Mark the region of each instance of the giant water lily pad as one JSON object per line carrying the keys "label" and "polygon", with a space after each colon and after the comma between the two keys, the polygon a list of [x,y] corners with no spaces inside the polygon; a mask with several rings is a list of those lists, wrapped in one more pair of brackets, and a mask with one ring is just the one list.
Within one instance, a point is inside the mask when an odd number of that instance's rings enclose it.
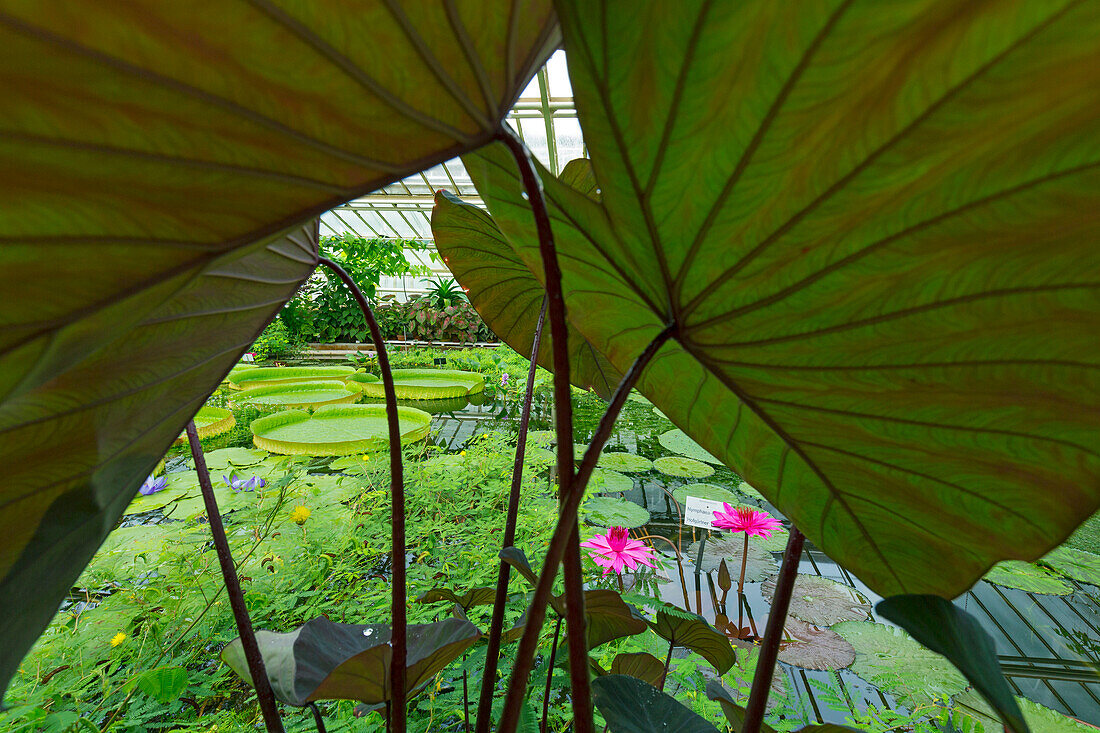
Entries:
{"label": "giant water lily pad", "polygon": [[857,675],[896,696],[903,705],[914,707],[931,703],[934,698],[951,696],[966,690],[967,680],[946,658],[929,650],[917,642],[902,629],[865,621],[845,621],[832,628],[855,648],[856,658],[851,668]]}
{"label": "giant water lily pad", "polygon": [[676,456],[657,458],[654,462],[654,468],[661,473],[670,476],[688,478],[705,478],[714,474],[714,469],[705,463],[688,458]]}
{"label": "giant water lily pad", "polygon": [[601,527],[612,527],[619,526],[631,529],[643,526],[650,521],[650,515],[647,510],[635,503],[618,497],[596,496],[586,501],[583,512],[585,521],[591,525]]}
{"label": "giant water lily pad", "polygon": [[[380,405],[330,405],[319,408],[313,415],[299,410],[287,410],[255,420],[251,426],[256,446],[271,452],[290,455],[325,455],[342,456],[380,450],[388,445],[388,430],[385,407]],[[428,413],[408,407],[397,406],[402,444],[412,443],[425,438],[430,430],[431,417]]]}
{"label": "giant water lily pad", "polygon": [[[1096,733],[1097,728],[1066,716],[1061,713],[1022,697],[1016,699],[1024,718],[1032,733]],[[1002,730],[1003,725],[992,708],[977,692],[971,689],[960,694],[952,699],[952,716],[963,716],[981,725],[986,732]]]}
{"label": "giant water lily pad", "polygon": [[1040,594],[1067,595],[1073,592],[1073,586],[1053,572],[1034,564],[1020,561],[1004,561],[994,566],[983,578],[988,582],[1003,586]]}
{"label": "giant water lily pad", "polygon": [[357,372],[351,366],[301,366],[299,367],[262,367],[237,373],[231,384],[237,388],[246,390],[263,386],[309,382],[329,381],[342,383]]}
{"label": "giant water lily pad", "polygon": [[340,381],[331,381],[277,383],[251,387],[235,395],[231,403],[235,406],[250,406],[265,409],[303,408],[314,408],[329,404],[354,403],[360,398],[360,389]]}
{"label": "giant water lily pad", "polygon": [[189,486],[172,487],[168,486],[162,490],[149,495],[137,494],[124,511],[125,516],[142,513],[162,508],[178,500],[186,497],[197,489]]}
{"label": "giant water lily pad", "polygon": [[722,461],[711,454],[700,446],[685,433],[677,428],[658,435],[658,439],[661,445],[670,451],[698,461],[722,465]]}
{"label": "giant water lily pad", "polygon": [[[1100,307],[1099,207],[1100,47],[1100,10],[1091,3],[967,4],[904,0],[884,12],[880,3],[695,3],[655,0],[615,13],[607,0],[558,0],[572,88],[601,199],[584,196],[541,169],[570,321],[615,367],[624,370],[670,324],[672,333],[636,386],[685,433],[760,489],[817,546],[880,594],[935,593],[949,598],[966,590],[995,560],[1039,558],[1100,506]],[[497,226],[533,274],[542,267],[531,209],[505,146],[494,143],[463,159]]]}
{"label": "giant water lily pad", "polygon": [[[233,414],[230,410],[214,406],[202,406],[192,418],[195,424],[197,433],[200,438],[208,438],[223,434],[231,430],[235,425],[235,419]],[[186,430],[174,442],[183,443],[187,441]]]}
{"label": "giant water lily pad", "polygon": [[[790,604],[789,614],[808,623],[820,626],[829,626],[844,621],[866,620],[872,606],[851,587],[820,576],[800,574],[796,576]],[[762,584],[761,591],[767,602],[772,602],[776,586],[776,577],[771,577]]]}
{"label": "giant water lily pad", "polygon": [[[455,370],[433,369],[394,369],[393,377],[397,399],[425,400],[446,399],[464,397],[484,391],[485,385],[484,377],[480,373]],[[385,397],[383,382],[379,381],[360,384],[365,397],[380,399]]]}
{"label": "giant water lily pad", "polygon": [[595,493],[609,494],[614,493],[625,493],[631,491],[634,487],[634,480],[630,477],[607,469],[595,468],[592,473],[588,486],[586,490]]}
{"label": "giant water lily pad", "polygon": [[802,668],[814,670],[832,670],[846,668],[855,661],[855,650],[849,642],[832,630],[819,628],[794,618],[788,618],[785,623],[785,630],[792,640],[782,642],[779,654],[779,660]]}
{"label": "giant water lily pad", "polygon": [[622,452],[606,452],[599,455],[598,466],[607,469],[624,473],[640,473],[650,471],[653,467],[653,462],[643,456]]}
{"label": "giant water lily pad", "polygon": [[[744,534],[731,537],[708,539],[705,544],[700,569],[706,572],[717,570],[724,559],[735,584],[740,575],[740,570],[743,557]],[[759,582],[773,575],[778,569],[778,565],[771,553],[750,540],[746,562],[745,582]],[[693,568],[697,559],[700,542],[696,541],[689,546],[684,555],[684,562]]]}
{"label": "giant water lily pad", "polygon": [[1042,562],[1050,566],[1063,575],[1079,582],[1093,585],[1100,586],[1100,555],[1085,551],[1066,547],[1060,547],[1043,557]]}

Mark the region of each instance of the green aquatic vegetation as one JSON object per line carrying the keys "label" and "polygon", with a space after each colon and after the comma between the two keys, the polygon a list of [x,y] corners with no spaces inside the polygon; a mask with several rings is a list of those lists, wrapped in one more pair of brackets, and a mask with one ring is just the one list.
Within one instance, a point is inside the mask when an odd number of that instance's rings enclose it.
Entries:
{"label": "green aquatic vegetation", "polygon": [[788,618],[783,626],[790,640],[782,643],[779,653],[779,660],[801,668],[815,670],[833,670],[846,668],[855,661],[855,650],[849,642],[832,630],[820,628],[793,618]]}
{"label": "green aquatic vegetation", "polygon": [[701,447],[680,429],[674,429],[658,435],[658,440],[660,444],[672,453],[676,453],[691,459],[722,466],[722,461]]}
{"label": "green aquatic vegetation", "polygon": [[[235,419],[232,412],[224,408],[208,405],[200,408],[192,419],[195,423],[197,432],[200,438],[210,438],[227,433],[235,427]],[[175,443],[186,443],[186,433],[182,433]]]}
{"label": "green aquatic vegetation", "polygon": [[[718,569],[722,561],[726,561],[731,573],[735,575],[734,582],[739,577],[744,545],[744,536],[740,534],[724,538],[712,537],[707,540],[704,547],[700,569],[705,572],[710,572]],[[759,582],[772,575],[778,570],[778,564],[770,553],[757,544],[752,537],[749,542],[749,548],[746,563],[745,581],[750,582]],[[696,541],[685,550],[684,565],[694,569],[701,541]]]}
{"label": "green aquatic vegetation", "polygon": [[673,491],[673,498],[683,507],[689,496],[712,501],[720,501],[736,506],[741,503],[741,498],[734,492],[724,487],[715,484],[703,483],[689,483],[676,487]]}
{"label": "green aquatic vegetation", "polygon": [[600,494],[625,493],[630,491],[635,487],[633,478],[614,471],[603,468],[597,468],[592,471],[588,492]]}
{"label": "green aquatic vegetation", "polygon": [[714,468],[702,462],[688,458],[677,456],[671,456],[654,459],[654,468],[659,472],[669,476],[688,478],[705,478],[714,474]]}
{"label": "green aquatic vegetation", "polygon": [[344,382],[357,371],[351,366],[297,366],[295,367],[260,367],[238,373],[230,383],[232,387],[245,390],[261,386],[325,381]]}
{"label": "green aquatic vegetation", "polygon": [[254,406],[261,409],[314,408],[329,404],[354,403],[360,398],[361,391],[358,385],[350,380],[346,383],[335,381],[281,383],[252,387],[230,396],[230,403],[235,406]]}
{"label": "green aquatic vegetation", "polygon": [[[259,448],[282,454],[297,455],[340,456],[378,451],[388,443],[388,437],[385,407],[380,405],[328,405],[319,408],[312,414],[298,410],[288,410],[255,420],[251,426],[254,436],[254,442]],[[429,414],[414,408],[398,406],[402,444],[414,443],[426,437],[430,429],[431,418]]]}
{"label": "green aquatic vegetation", "polygon": [[1039,594],[1066,595],[1072,593],[1074,587],[1057,574],[1037,565],[1021,561],[1004,561],[994,566],[982,579],[995,584]]}
{"label": "green aquatic vegetation", "polygon": [[582,510],[584,521],[591,525],[599,527],[612,527],[619,526],[631,529],[643,526],[650,521],[650,515],[647,510],[635,503],[621,498],[608,496],[598,496],[587,500],[584,504]]}
{"label": "green aquatic vegetation", "polygon": [[948,697],[966,690],[967,680],[946,658],[923,647],[902,629],[865,621],[845,621],[834,626],[833,630],[855,648],[856,658],[850,669],[862,678],[879,686],[897,697],[902,704],[911,707],[929,704],[939,697]]}
{"label": "green aquatic vegetation", "polygon": [[[481,373],[447,369],[393,369],[394,385],[398,399],[424,400],[449,399],[468,396],[482,392],[485,388],[485,379]],[[384,388],[381,382],[365,382],[361,386],[364,397],[378,399],[384,397]]]}
{"label": "green aquatic vegetation", "polygon": [[597,466],[622,473],[643,473],[652,470],[653,462],[643,456],[622,452],[605,452],[600,455]]}
{"label": "green aquatic vegetation", "polygon": [[1082,583],[1100,586],[1100,555],[1064,546],[1056,549],[1042,558],[1040,562],[1051,567],[1062,575]]}

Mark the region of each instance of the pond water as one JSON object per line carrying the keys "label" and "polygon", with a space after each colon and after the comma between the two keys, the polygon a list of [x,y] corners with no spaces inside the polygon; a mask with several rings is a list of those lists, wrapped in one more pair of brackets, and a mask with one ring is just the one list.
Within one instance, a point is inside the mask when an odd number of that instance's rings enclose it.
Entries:
{"label": "pond water", "polygon": [[[954,602],[974,615],[991,635],[1010,686],[1016,694],[1095,726],[1100,722],[1100,589],[1071,581],[1073,592],[1063,595],[1033,593],[982,581]],[[680,545],[685,556],[679,563],[664,542],[653,544],[670,556],[669,581],[660,587],[663,599],[715,621],[719,595],[717,571],[696,572],[695,557],[685,551],[704,531],[681,525],[679,507],[672,495],[679,486],[699,482],[735,489],[741,483],[738,476],[723,466],[713,466],[714,474],[700,478],[675,478],[652,470],[628,475],[632,488],[617,494],[645,508],[652,516],[649,524],[635,532],[666,537]],[[902,707],[897,700],[848,670],[818,672],[781,663],[789,696],[809,716],[840,724],[851,711],[872,703],[880,707]],[[431,440],[446,450],[457,451],[473,436],[489,430],[516,432],[520,407],[519,402],[490,397],[473,404],[427,405],[433,413]],[[659,438],[675,426],[637,394],[626,405],[604,452],[629,452],[651,460],[674,455]],[[807,542],[798,572],[831,580],[847,589],[853,605],[881,600],[856,578]],[[574,442],[581,448],[590,441],[606,403],[588,394],[574,399]],[[761,593],[762,582],[745,584],[745,623],[763,632],[769,605]],[[553,427],[553,408],[548,394],[532,405],[531,431],[550,431]],[[781,517],[774,507],[760,497],[745,500]],[[866,619],[888,624],[871,612],[866,613]],[[776,568],[782,552],[773,552]],[[736,602],[726,609],[736,615]]]}

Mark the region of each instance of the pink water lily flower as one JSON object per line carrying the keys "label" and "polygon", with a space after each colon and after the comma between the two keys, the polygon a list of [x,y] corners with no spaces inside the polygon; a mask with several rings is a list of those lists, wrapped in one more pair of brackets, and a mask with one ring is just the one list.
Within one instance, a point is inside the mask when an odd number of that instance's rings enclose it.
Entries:
{"label": "pink water lily flower", "polygon": [[715,528],[731,530],[733,532],[744,532],[749,536],[759,535],[765,539],[770,538],[772,532],[782,529],[781,523],[766,512],[746,507],[733,508],[729,503],[723,503],[724,511],[715,511],[712,523]]}
{"label": "pink water lily flower", "polygon": [[626,527],[611,527],[606,535],[596,535],[592,540],[581,543],[582,547],[592,548],[589,555],[596,564],[604,568],[604,576],[613,571],[621,576],[624,567],[633,570],[641,563],[649,567],[655,567],[652,562],[653,550],[642,542],[630,539]]}

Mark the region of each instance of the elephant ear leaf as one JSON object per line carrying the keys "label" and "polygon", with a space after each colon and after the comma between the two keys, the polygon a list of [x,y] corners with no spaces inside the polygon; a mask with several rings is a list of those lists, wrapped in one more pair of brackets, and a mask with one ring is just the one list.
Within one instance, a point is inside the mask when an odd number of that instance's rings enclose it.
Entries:
{"label": "elephant ear leaf", "polygon": [[447,588],[434,588],[424,593],[417,599],[417,603],[431,603],[447,601],[457,604],[464,611],[474,607],[493,604],[495,597],[495,589],[491,587],[479,587],[460,593],[455,590]]}
{"label": "elephant ear leaf", "polygon": [[342,203],[491,140],[517,96],[561,40],[551,0],[532,0],[518,14],[510,0],[459,0],[406,11],[400,2],[360,2],[353,13],[338,1],[228,3],[207,14],[175,2],[140,8],[71,0],[47,0],[6,8],[0,34],[5,96],[4,196],[0,196],[0,325],[0,468],[5,478],[0,494],[0,592],[21,600],[21,608],[0,621],[0,689],[4,688],[22,658],[154,465],[237,359],[316,265],[316,231],[300,232],[301,224]]}
{"label": "elephant ear leaf", "polygon": [[[516,254],[511,244],[486,212],[444,191],[436,193],[432,217],[432,229],[436,247],[458,281],[469,290],[470,302],[497,335],[520,354],[530,354],[544,297],[541,274],[530,269]],[[575,329],[570,328],[567,341],[570,357],[570,377],[575,385],[592,390],[608,400],[623,375]],[[544,368],[552,370],[553,352],[552,339],[548,325],[543,330],[537,362]]]}
{"label": "elephant ear leaf", "polygon": [[666,733],[717,733],[717,729],[703,718],[674,698],[642,680],[624,674],[612,674],[592,679],[593,702],[607,723],[610,733],[652,733],[657,730]]}
{"label": "elephant ear leaf", "polygon": [[[560,0],[558,5],[578,113],[600,193],[598,202],[542,172],[571,324],[621,371],[670,323],[675,328],[638,383],[638,389],[698,444],[741,474],[828,555],[852,570],[879,594],[959,595],[999,559],[1041,557],[1100,505],[1100,255],[1100,153],[1095,132],[1100,126],[1100,6],[1094,3],[968,4],[902,0],[885,13],[877,3],[651,2],[617,13],[606,0]],[[463,158],[494,220],[532,271],[540,265],[533,221],[508,152],[498,143]]]}
{"label": "elephant ear leaf", "polygon": [[1007,727],[1015,733],[1029,733],[1029,727],[1001,670],[992,639],[973,616],[942,597],[929,595],[902,595],[888,598],[877,604],[876,609],[882,617],[899,625],[926,647],[946,657],[980,693],[993,708]]}
{"label": "elephant ear leaf", "polygon": [[736,661],[735,653],[727,637],[712,626],[702,617],[665,604],[664,608],[658,609],[655,622],[648,622],[651,629],[674,646],[687,648],[703,657],[721,674],[725,674]]}
{"label": "elephant ear leaf", "polygon": [[[386,702],[389,692],[388,683],[392,661],[391,628],[385,624],[357,625],[337,623],[318,617],[289,633],[257,632],[257,641],[276,697],[287,705],[304,706],[307,702],[322,699],[345,699],[358,700],[369,705]],[[480,637],[480,631],[468,621],[451,618],[436,623],[409,625],[408,633],[407,690],[415,691],[461,654]],[[251,679],[240,638],[230,642],[222,652],[222,659],[250,685]]]}

